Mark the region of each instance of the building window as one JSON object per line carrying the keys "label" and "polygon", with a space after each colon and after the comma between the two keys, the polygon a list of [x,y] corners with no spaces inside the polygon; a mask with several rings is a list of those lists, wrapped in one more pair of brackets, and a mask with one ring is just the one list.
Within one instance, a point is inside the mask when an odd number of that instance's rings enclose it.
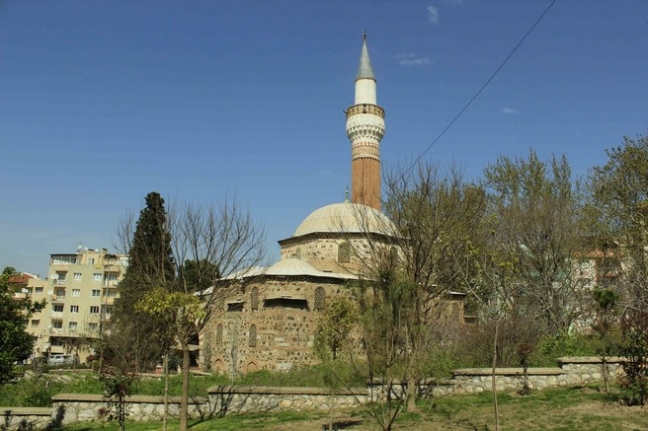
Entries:
{"label": "building window", "polygon": [[105,306],[105,312],[107,315],[111,315],[113,311],[113,306]]}
{"label": "building window", "polygon": [[325,290],[323,287],[319,287],[315,290],[315,294],[314,309],[317,310],[323,310],[325,307]]}
{"label": "building window", "polygon": [[69,322],[69,330],[73,332],[77,330],[77,322]]}
{"label": "building window", "polygon": [[94,265],[95,261],[95,259],[93,258],[88,258],[87,260],[87,264],[90,265]]}
{"label": "building window", "polygon": [[36,319],[32,319],[31,322],[31,326],[34,327],[38,327],[40,323],[40,320]]}
{"label": "building window", "polygon": [[101,273],[93,273],[93,281],[102,281],[103,277]]}
{"label": "building window", "polygon": [[254,287],[251,291],[251,298],[250,302],[251,310],[258,310],[258,288]]}
{"label": "building window", "polygon": [[302,255],[301,248],[297,247],[299,248],[296,249],[295,256],[297,259],[301,259]]}
{"label": "building window", "polygon": [[90,311],[89,309],[90,314],[99,314],[100,308],[99,306],[90,306]]}
{"label": "building window", "polygon": [[71,313],[75,313],[75,314],[79,312],[79,306],[77,305],[71,305],[70,307],[70,311]]}
{"label": "building window", "polygon": [[112,298],[116,297],[116,291],[112,290],[107,290],[106,295],[107,297]]}
{"label": "building window", "polygon": [[72,296],[75,297],[80,297],[80,289],[72,289]]}
{"label": "building window", "polygon": [[97,289],[93,289],[91,292],[91,296],[94,297],[100,297],[101,295],[101,291]]}
{"label": "building window", "polygon": [[217,346],[221,346],[223,343],[223,328],[222,324],[218,324],[216,332],[216,342]]}
{"label": "building window", "polygon": [[249,333],[249,347],[256,347],[257,343],[257,330],[256,325],[251,325]]}
{"label": "building window", "polygon": [[36,287],[35,290],[35,294],[43,294],[43,287]]}
{"label": "building window", "polygon": [[74,273],[74,280],[77,281],[81,281],[82,277],[82,274],[80,273]]}
{"label": "building window", "polygon": [[88,324],[88,330],[93,333],[98,331],[98,323],[94,322],[92,322]]}
{"label": "building window", "polygon": [[57,304],[53,305],[53,312],[63,312],[64,306],[61,304]]}
{"label": "building window", "polygon": [[350,263],[351,261],[351,244],[347,241],[340,244],[339,243],[338,250],[338,262],[341,263]]}
{"label": "building window", "polygon": [[57,271],[52,277],[55,283],[55,284],[62,285],[66,284],[67,271]]}
{"label": "building window", "polygon": [[60,320],[53,320],[52,323],[52,327],[55,329],[62,329],[63,327],[63,322]]}

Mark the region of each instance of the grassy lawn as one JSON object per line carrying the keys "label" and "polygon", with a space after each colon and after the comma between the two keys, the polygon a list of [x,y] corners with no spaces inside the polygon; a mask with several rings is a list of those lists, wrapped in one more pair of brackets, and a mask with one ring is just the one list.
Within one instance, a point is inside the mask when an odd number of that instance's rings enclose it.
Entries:
{"label": "grassy lawn", "polygon": [[[600,386],[592,385],[582,387],[560,388],[534,392],[528,396],[520,396],[516,394],[499,394],[500,420],[502,430],[560,430],[564,431],[589,430],[648,430],[648,409],[624,406],[620,401],[622,394],[617,387],[609,394],[603,393]],[[494,429],[492,402],[492,396],[489,392],[478,395],[466,395],[419,402],[419,413],[404,413],[394,428],[417,431],[428,430],[465,430],[482,431]],[[320,430],[328,421],[328,412],[286,412],[257,415],[244,415],[211,419],[201,422],[192,422],[191,430],[265,430],[269,431]],[[349,429],[364,431],[379,429],[368,413],[362,410],[336,412],[336,420],[349,423]],[[118,430],[116,424],[82,424],[65,429],[74,430]],[[127,422],[127,430],[161,430],[161,422],[143,423]],[[177,429],[177,422],[171,422],[170,429]]]}

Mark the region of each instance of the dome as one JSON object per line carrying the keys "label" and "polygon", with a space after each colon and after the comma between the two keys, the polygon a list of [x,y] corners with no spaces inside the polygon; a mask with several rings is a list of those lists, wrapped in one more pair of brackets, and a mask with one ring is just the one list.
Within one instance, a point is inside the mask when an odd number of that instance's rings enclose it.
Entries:
{"label": "dome", "polygon": [[325,206],[318,209],[313,212],[308,216],[304,220],[294,232],[293,237],[297,237],[313,233],[377,233],[385,235],[392,235],[394,231],[393,223],[381,212],[373,208],[360,204],[345,202]]}

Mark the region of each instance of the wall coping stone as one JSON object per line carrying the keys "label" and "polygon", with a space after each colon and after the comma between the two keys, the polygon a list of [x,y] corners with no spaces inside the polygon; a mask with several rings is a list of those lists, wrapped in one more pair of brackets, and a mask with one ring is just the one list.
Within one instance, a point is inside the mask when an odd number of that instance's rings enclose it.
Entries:
{"label": "wall coping stone", "polygon": [[23,416],[29,415],[40,416],[51,416],[52,412],[52,407],[0,407],[0,417],[10,411],[10,415]]}
{"label": "wall coping stone", "polygon": [[[456,369],[452,370],[453,376],[464,375],[468,376],[475,375],[473,376],[484,375],[492,375],[493,372],[492,368],[465,368],[461,369]],[[527,369],[527,376],[542,375],[561,375],[566,373],[565,370],[558,368],[538,368],[535,367]],[[511,376],[524,375],[524,369],[520,367],[518,368],[495,368],[495,375],[500,376]]]}
{"label": "wall coping stone", "polygon": [[[214,386],[207,389],[209,394],[219,394],[223,393],[234,394],[271,394],[294,395],[330,395],[332,391],[328,388],[306,387],[283,387],[261,386]],[[367,395],[367,388],[351,388],[347,389],[341,389],[334,391],[334,395]]]}
{"label": "wall coping stone", "polygon": [[[602,356],[591,356],[587,357],[560,357],[555,360],[560,364],[570,363],[577,364],[590,364],[588,363],[603,364]],[[606,356],[605,363],[617,363],[626,362],[627,358],[616,356]]]}
{"label": "wall coping stone", "polygon": [[[102,402],[107,401],[107,398],[102,395],[96,394],[76,394],[62,393],[54,395],[51,399],[54,402],[74,401],[79,402]],[[125,403],[164,403],[164,396],[133,395],[125,398]],[[189,404],[203,404],[207,402],[207,397],[204,396],[194,397],[189,396]],[[181,396],[169,396],[169,403],[178,404],[181,402]]]}

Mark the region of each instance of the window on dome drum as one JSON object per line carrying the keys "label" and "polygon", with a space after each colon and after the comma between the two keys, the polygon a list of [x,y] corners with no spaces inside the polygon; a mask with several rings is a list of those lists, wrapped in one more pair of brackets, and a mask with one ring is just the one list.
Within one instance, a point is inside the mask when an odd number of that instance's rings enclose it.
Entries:
{"label": "window on dome drum", "polygon": [[314,309],[317,310],[323,310],[325,307],[325,290],[323,287],[319,287],[315,290],[315,294]]}
{"label": "window on dome drum", "polygon": [[223,342],[223,328],[222,324],[218,324],[216,332],[216,342],[217,346],[222,346]]}
{"label": "window on dome drum", "polygon": [[295,256],[297,259],[301,259],[302,255],[301,257],[301,248],[298,247],[295,252]]}
{"label": "window on dome drum", "polygon": [[279,298],[274,298],[272,299],[265,299],[263,302],[263,308],[265,309],[284,308],[304,310],[309,310],[307,300],[303,299]]}
{"label": "window on dome drum", "polygon": [[249,347],[256,347],[257,343],[257,330],[256,325],[251,325],[249,333]]}
{"label": "window on dome drum", "polygon": [[250,302],[251,310],[258,310],[258,288],[254,287],[251,291],[251,297]]}
{"label": "window on dome drum", "polygon": [[338,262],[341,263],[350,263],[351,261],[351,244],[347,241],[340,244],[339,243],[338,250]]}
{"label": "window on dome drum", "polygon": [[244,302],[235,302],[231,303],[228,303],[227,306],[227,311],[230,312],[242,312],[244,307]]}

